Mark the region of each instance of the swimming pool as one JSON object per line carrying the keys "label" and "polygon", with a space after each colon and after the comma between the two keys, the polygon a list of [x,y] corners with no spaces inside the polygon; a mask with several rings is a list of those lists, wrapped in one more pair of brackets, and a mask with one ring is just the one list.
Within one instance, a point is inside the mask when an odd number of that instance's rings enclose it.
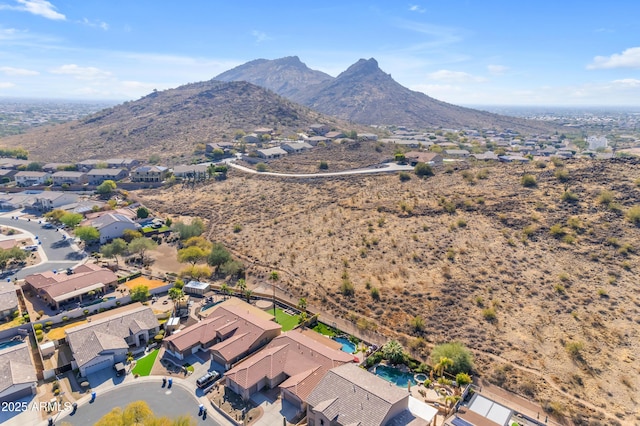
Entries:
{"label": "swimming pool", "polygon": [[351,354],[355,353],[356,349],[356,345],[344,337],[335,337],[332,339],[342,344],[342,346],[341,350],[350,354]]}
{"label": "swimming pool", "polygon": [[216,305],[222,302],[224,300],[217,300],[219,301],[211,302],[209,303],[204,305],[201,307],[200,312],[202,312],[212,308]]}
{"label": "swimming pool", "polygon": [[375,370],[375,374],[380,377],[400,387],[404,388],[408,388],[408,382],[411,382],[411,385],[417,385],[417,381],[415,379],[413,374],[409,373],[403,372],[396,368],[383,365],[378,365]]}
{"label": "swimming pool", "polygon": [[0,350],[1,350],[14,346],[21,344],[24,341],[17,339],[13,340],[12,340],[1,342],[0,343]]}

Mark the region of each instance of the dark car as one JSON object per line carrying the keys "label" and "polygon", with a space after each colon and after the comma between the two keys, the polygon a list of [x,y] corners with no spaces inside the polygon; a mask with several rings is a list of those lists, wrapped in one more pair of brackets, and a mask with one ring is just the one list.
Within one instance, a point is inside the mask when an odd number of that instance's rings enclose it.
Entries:
{"label": "dark car", "polygon": [[48,222],[44,224],[43,224],[42,228],[47,229],[52,229],[56,227],[51,223],[48,223]]}

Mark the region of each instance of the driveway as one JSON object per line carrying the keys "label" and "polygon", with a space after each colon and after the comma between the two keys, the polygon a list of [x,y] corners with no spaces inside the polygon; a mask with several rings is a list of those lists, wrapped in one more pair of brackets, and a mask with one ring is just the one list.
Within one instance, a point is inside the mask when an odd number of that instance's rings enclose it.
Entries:
{"label": "driveway", "polygon": [[36,235],[41,243],[38,250],[43,262],[37,265],[17,270],[6,271],[1,278],[17,279],[21,279],[30,274],[42,272],[50,270],[62,270],[74,266],[83,260],[85,256],[81,252],[77,245],[73,244],[71,238],[63,239],[63,233],[52,229],[47,229],[43,228],[41,223],[38,223],[38,219],[32,219],[29,222],[26,218],[11,219],[12,216],[16,217],[17,212],[8,212],[0,215],[0,225],[19,229],[25,232],[26,235],[35,239]]}

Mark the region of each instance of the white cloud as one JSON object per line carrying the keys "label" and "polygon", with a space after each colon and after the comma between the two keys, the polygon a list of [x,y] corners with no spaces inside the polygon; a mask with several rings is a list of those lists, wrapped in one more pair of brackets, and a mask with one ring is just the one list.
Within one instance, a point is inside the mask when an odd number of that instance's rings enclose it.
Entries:
{"label": "white cloud", "polygon": [[427,75],[431,80],[454,82],[460,83],[471,82],[483,82],[487,80],[483,77],[475,76],[465,72],[445,70],[441,70],[434,72]]}
{"label": "white cloud", "polygon": [[75,64],[67,64],[51,70],[50,71],[51,73],[56,74],[69,75],[73,76],[78,79],[85,80],[90,80],[103,79],[108,77],[112,74],[94,67],[81,67]]}
{"label": "white cloud", "polygon": [[508,69],[508,67],[500,65],[491,64],[487,66],[487,70],[493,75],[501,75],[505,73]]}
{"label": "white cloud", "polygon": [[83,18],[82,20],[78,22],[86,26],[96,28],[100,28],[106,31],[109,29],[109,25],[105,22],[97,20],[92,21],[87,18]]}
{"label": "white cloud", "polygon": [[3,66],[4,67],[0,67],[0,72],[10,76],[30,76],[39,75],[39,72],[31,70],[11,67]]}
{"label": "white cloud", "polygon": [[66,16],[56,11],[56,7],[52,5],[49,1],[43,0],[16,0],[19,5],[14,6],[8,5],[0,5],[0,9],[11,10],[26,12],[52,20],[66,20]]}
{"label": "white cloud", "polygon": [[417,5],[410,5],[409,10],[410,11],[419,13],[423,13],[427,10]]}
{"label": "white cloud", "polygon": [[634,88],[636,87],[640,87],[640,80],[638,79],[628,78],[626,79],[622,79],[614,80],[612,83],[616,85],[630,87]]}
{"label": "white cloud", "polygon": [[640,47],[635,47],[624,50],[621,54],[613,54],[610,56],[596,56],[591,64],[587,65],[587,69],[601,69],[624,68],[640,68]]}
{"label": "white cloud", "polygon": [[264,32],[256,30],[251,31],[251,35],[255,37],[257,43],[260,43],[269,40],[271,40],[271,38]]}
{"label": "white cloud", "polygon": [[8,82],[0,82],[0,89],[4,89],[11,88],[15,87],[15,84]]}

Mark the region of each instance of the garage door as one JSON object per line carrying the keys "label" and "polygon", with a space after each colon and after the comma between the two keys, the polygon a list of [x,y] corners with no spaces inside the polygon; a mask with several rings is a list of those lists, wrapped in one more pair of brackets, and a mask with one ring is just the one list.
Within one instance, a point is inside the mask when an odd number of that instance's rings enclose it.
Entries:
{"label": "garage door", "polygon": [[106,368],[110,368],[111,367],[113,363],[113,359],[106,359],[104,360],[99,362],[93,365],[85,367],[84,370],[84,374],[85,376],[96,372]]}
{"label": "garage door", "polygon": [[31,385],[19,385],[23,388],[18,387],[15,391],[11,392],[10,389],[8,393],[3,392],[0,396],[0,401],[3,402],[16,401],[22,398],[33,395],[33,391]]}

